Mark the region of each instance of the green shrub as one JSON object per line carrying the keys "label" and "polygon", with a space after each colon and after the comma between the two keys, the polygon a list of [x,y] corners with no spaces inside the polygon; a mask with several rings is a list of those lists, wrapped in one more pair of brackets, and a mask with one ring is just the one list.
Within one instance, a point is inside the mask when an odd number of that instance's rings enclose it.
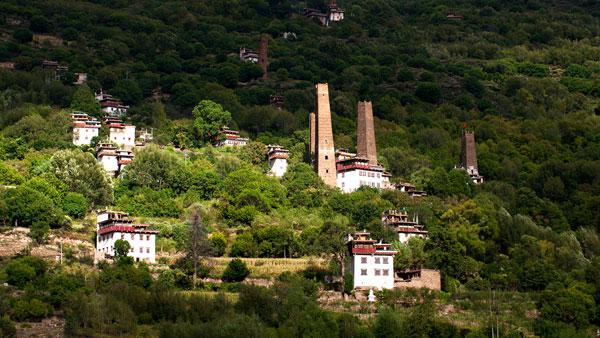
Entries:
{"label": "green shrub", "polygon": [[223,281],[230,282],[240,282],[244,280],[250,273],[250,271],[245,263],[240,259],[232,259],[229,263],[222,276]]}
{"label": "green shrub", "polygon": [[354,288],[353,281],[353,276],[351,273],[347,273],[344,277],[344,290],[343,288],[344,293],[349,295],[352,294]]}
{"label": "green shrub", "polygon": [[82,194],[70,192],[67,193],[62,202],[62,208],[65,213],[76,218],[80,218],[83,217],[89,208],[89,203],[85,197]]}
{"label": "green shrub", "polygon": [[53,310],[51,306],[37,299],[32,299],[28,301],[26,300],[18,300],[13,309],[13,315],[16,319],[21,321],[30,319],[34,320],[38,320],[46,317],[52,314]]}
{"label": "green shrub", "polygon": [[3,315],[5,316],[0,317],[0,337],[4,337],[9,338],[15,337],[16,333],[16,330],[14,322],[10,320],[10,319],[7,315]]}

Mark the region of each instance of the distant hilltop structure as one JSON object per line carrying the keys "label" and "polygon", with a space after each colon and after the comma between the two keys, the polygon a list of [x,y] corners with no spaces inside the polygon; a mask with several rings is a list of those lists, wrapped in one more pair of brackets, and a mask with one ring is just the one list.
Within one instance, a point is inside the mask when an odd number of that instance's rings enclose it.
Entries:
{"label": "distant hilltop structure", "polygon": [[330,0],[329,4],[325,13],[317,9],[307,8],[305,9],[304,14],[305,17],[318,21],[322,26],[329,26],[331,22],[336,22],[344,20],[344,10],[337,6],[336,0]]}
{"label": "distant hilltop structure", "polygon": [[472,180],[474,184],[480,184],[484,182],[484,177],[479,174],[478,169],[476,149],[475,135],[473,131],[468,131],[465,125],[462,131],[461,140],[461,159],[460,168],[466,170]]}
{"label": "distant hilltop structure", "polygon": [[264,34],[260,36],[260,39],[258,51],[253,50],[245,47],[241,47],[239,51],[239,57],[241,61],[246,62],[256,63],[260,66],[263,71],[262,80],[268,79],[268,63],[269,65],[268,56],[268,35]]}
{"label": "distant hilltop structure", "polygon": [[125,105],[119,100],[108,94],[101,89],[98,93],[95,93],[95,99],[99,102],[102,111],[105,115],[113,117],[122,118],[127,112],[130,106]]}
{"label": "distant hilltop structure", "polygon": [[223,126],[219,135],[217,139],[215,139],[214,144],[217,147],[227,147],[244,146],[248,143],[249,139],[241,137],[239,131],[229,129],[227,126]]}
{"label": "distant hilltop structure", "polygon": [[77,146],[87,145],[91,144],[93,138],[99,136],[99,130],[101,126],[100,121],[92,117],[85,113],[74,111],[71,115],[73,130],[72,137],[73,135],[73,144]]}
{"label": "distant hilltop structure", "polygon": [[429,233],[424,228],[424,226],[419,223],[418,217],[414,217],[410,221],[408,213],[404,210],[388,210],[383,212],[381,217],[383,224],[394,229],[398,235],[398,240],[402,243],[407,243],[409,239],[414,237],[427,238]]}
{"label": "distant hilltop structure", "polygon": [[270,174],[276,177],[283,177],[287,170],[289,154],[289,150],[285,149],[279,145],[268,145],[268,149],[267,156],[270,168]]}
{"label": "distant hilltop structure", "polygon": [[326,83],[320,83],[315,86],[316,92],[315,112],[313,134],[309,135],[315,140],[310,142],[314,149],[310,152],[314,154],[314,166],[315,170],[324,183],[332,187],[336,187],[336,167],[335,152],[331,119],[328,84]]}

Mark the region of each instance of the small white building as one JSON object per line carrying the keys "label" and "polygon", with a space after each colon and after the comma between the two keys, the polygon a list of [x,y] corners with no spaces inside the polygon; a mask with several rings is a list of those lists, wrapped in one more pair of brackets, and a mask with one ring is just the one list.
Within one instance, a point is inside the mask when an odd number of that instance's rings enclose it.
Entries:
{"label": "small white building", "polygon": [[239,56],[241,61],[246,62],[258,63],[259,59],[259,57],[258,53],[253,50],[243,47],[241,47],[239,52]]}
{"label": "small white building", "polygon": [[99,121],[94,118],[90,117],[85,113],[79,112],[74,112],[70,115],[73,120],[73,144],[77,146],[90,145],[93,138],[99,135],[99,131],[101,126]]}
{"label": "small white building", "polygon": [[424,226],[418,223],[418,217],[413,217],[413,220],[410,220],[407,212],[403,210],[388,210],[383,212],[381,218],[383,223],[386,225],[394,228],[398,235],[398,240],[402,243],[408,242],[410,238],[414,237],[427,238],[428,236],[428,231],[424,230]]}
{"label": "small white building", "polygon": [[278,145],[268,145],[268,151],[267,155],[270,168],[271,168],[270,172],[273,176],[278,177],[283,177],[287,170],[289,154],[289,150],[285,149]]}
{"label": "small white building", "polygon": [[215,146],[219,147],[228,146],[245,146],[250,139],[241,137],[240,136],[239,131],[232,130],[225,126],[222,128],[221,133],[219,137],[215,143]]}
{"label": "small white building", "polygon": [[378,242],[370,238],[370,232],[358,232],[353,235],[349,235],[348,244],[351,256],[351,261],[350,270],[353,275],[354,289],[390,289],[394,288],[394,256],[397,252],[391,249],[391,245]]}
{"label": "small white building", "polygon": [[341,189],[344,192],[349,193],[355,191],[363,186],[368,186],[373,188],[382,189],[388,188],[390,175],[386,173],[383,166],[369,164],[369,162],[366,158],[352,157],[344,159],[339,159],[336,164],[337,168],[337,187]]}
{"label": "small white building", "polygon": [[393,184],[391,188],[403,192],[407,194],[412,198],[424,197],[427,196],[427,192],[420,190],[418,190],[413,184],[405,182],[403,182],[399,183]]}
{"label": "small white building", "polygon": [[79,85],[83,84],[87,82],[87,73],[74,73],[75,79],[74,83],[75,85]]}
{"label": "small white building", "polygon": [[122,123],[112,123],[108,124],[109,130],[109,140],[115,144],[127,150],[131,150],[135,147],[136,135],[136,129],[135,125],[126,124]]}
{"label": "small white building", "polygon": [[144,224],[136,224],[130,219],[126,213],[104,210],[97,213],[97,225],[96,250],[99,256],[106,258],[113,258],[115,255],[114,246],[116,241],[120,239],[125,240],[130,243],[130,251],[128,255],[138,262],[155,263],[155,242],[158,231],[148,229],[148,225]]}
{"label": "small white building", "polygon": [[109,116],[116,117],[121,117],[126,114],[129,107],[125,105],[119,100],[104,92],[102,90],[94,95],[97,101],[98,101],[101,107],[102,112]]}
{"label": "small white building", "polygon": [[134,153],[131,151],[123,149],[116,150],[116,154],[119,168],[119,172],[123,171],[123,170],[127,165],[133,161],[134,157]]}
{"label": "small white building", "polygon": [[113,145],[109,143],[99,143],[96,148],[96,157],[103,167],[107,173],[108,173],[112,176],[116,176],[119,172],[119,167],[120,169],[117,153],[117,148]]}

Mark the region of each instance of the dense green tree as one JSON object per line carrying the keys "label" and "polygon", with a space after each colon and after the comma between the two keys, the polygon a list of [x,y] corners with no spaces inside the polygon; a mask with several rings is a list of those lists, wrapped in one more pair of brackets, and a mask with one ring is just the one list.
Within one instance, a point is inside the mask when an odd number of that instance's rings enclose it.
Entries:
{"label": "dense green tree", "polygon": [[63,150],[55,153],[50,160],[49,172],[61,181],[65,183],[69,191],[82,194],[93,206],[99,206],[106,205],[112,201],[112,189],[110,180],[102,167],[90,153],[85,153],[79,150]]}
{"label": "dense green tree", "polygon": [[227,111],[219,104],[209,100],[203,100],[192,110],[195,119],[194,126],[197,134],[203,142],[212,142],[219,134],[221,129],[229,123],[231,119],[231,114]]}
{"label": "dense green tree", "polygon": [[87,84],[81,84],[74,93],[71,101],[70,108],[74,111],[79,111],[87,113],[94,116],[100,116],[100,105],[96,100],[94,94],[91,90]]}

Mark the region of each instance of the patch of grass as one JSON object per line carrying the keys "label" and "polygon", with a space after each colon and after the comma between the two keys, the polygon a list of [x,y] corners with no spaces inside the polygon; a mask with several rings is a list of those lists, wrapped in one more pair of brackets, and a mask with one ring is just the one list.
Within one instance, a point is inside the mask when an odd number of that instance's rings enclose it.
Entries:
{"label": "patch of grass", "polygon": [[[309,257],[305,258],[241,258],[241,260],[245,262],[250,270],[249,278],[271,278],[276,277],[282,273],[287,271],[292,272],[298,272],[303,270],[312,265],[314,265],[325,268],[327,267],[327,261],[324,259],[316,257]],[[220,278],[227,265],[233,258],[227,257],[216,257],[207,259],[209,265],[211,266],[210,277],[216,278]]]}

